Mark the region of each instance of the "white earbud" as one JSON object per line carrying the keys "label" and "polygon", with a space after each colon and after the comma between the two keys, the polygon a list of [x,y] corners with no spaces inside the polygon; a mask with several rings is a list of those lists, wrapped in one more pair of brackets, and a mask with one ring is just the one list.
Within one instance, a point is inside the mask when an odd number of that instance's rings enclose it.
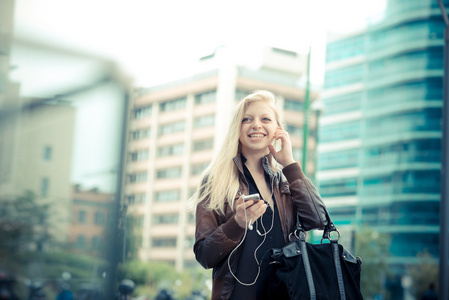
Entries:
{"label": "white earbud", "polygon": [[248,224],[248,228],[249,230],[253,230],[252,220],[251,218]]}

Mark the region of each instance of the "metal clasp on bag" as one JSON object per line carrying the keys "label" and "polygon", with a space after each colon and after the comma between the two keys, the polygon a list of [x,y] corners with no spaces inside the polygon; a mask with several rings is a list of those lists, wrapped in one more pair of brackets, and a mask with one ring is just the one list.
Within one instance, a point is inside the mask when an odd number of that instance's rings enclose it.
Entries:
{"label": "metal clasp on bag", "polygon": [[[324,233],[322,238],[321,240],[321,244],[325,238],[327,239],[331,242],[338,242],[341,236],[339,231],[336,229],[332,230],[329,231],[325,232]],[[336,232],[338,234],[337,239],[333,239],[331,238],[331,234],[332,232]],[[326,235],[327,232],[327,237]]]}
{"label": "metal clasp on bag", "polygon": [[299,239],[304,240],[306,239],[306,233],[305,231],[301,229],[301,230],[296,229],[295,231],[289,234],[289,241],[290,241],[294,240],[292,238],[292,233],[296,239],[299,240]]}

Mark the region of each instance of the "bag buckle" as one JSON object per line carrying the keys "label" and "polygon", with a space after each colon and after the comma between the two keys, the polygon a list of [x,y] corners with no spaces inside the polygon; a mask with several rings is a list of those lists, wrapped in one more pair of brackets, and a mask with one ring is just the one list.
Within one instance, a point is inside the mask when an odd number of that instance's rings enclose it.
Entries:
{"label": "bag buckle", "polygon": [[[321,239],[321,243],[322,243],[324,239],[328,239],[331,242],[338,242],[341,236],[339,231],[337,229],[333,229],[335,230],[326,231],[323,233],[323,237]],[[335,238],[337,239],[331,237],[331,233],[334,232],[335,232],[339,235]]]}

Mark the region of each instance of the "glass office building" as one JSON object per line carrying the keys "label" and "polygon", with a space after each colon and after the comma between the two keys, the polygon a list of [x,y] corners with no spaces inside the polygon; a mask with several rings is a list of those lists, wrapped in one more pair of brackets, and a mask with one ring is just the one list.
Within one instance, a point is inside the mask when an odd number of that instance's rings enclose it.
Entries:
{"label": "glass office building", "polygon": [[389,267],[397,277],[403,276],[407,264],[417,263],[417,254],[426,250],[434,257],[438,256],[441,151],[441,127],[443,94],[442,79],[444,71],[443,58],[443,35],[445,26],[437,1],[425,0],[390,1],[386,5],[382,18],[360,31],[329,41],[327,45],[325,83],[323,98],[325,112],[320,121],[319,170],[318,175],[320,191],[336,224],[345,225],[349,228],[359,228],[364,224],[376,231],[387,233],[391,236]]}

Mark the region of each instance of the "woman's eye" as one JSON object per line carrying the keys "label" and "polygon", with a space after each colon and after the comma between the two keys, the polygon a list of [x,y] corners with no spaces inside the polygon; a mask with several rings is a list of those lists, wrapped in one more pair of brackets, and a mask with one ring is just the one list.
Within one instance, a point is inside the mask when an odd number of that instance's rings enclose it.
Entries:
{"label": "woman's eye", "polygon": [[246,123],[251,121],[251,119],[249,118],[243,118],[242,121],[242,123]]}
{"label": "woman's eye", "polygon": [[263,118],[264,121],[270,122],[272,120],[269,118]]}

